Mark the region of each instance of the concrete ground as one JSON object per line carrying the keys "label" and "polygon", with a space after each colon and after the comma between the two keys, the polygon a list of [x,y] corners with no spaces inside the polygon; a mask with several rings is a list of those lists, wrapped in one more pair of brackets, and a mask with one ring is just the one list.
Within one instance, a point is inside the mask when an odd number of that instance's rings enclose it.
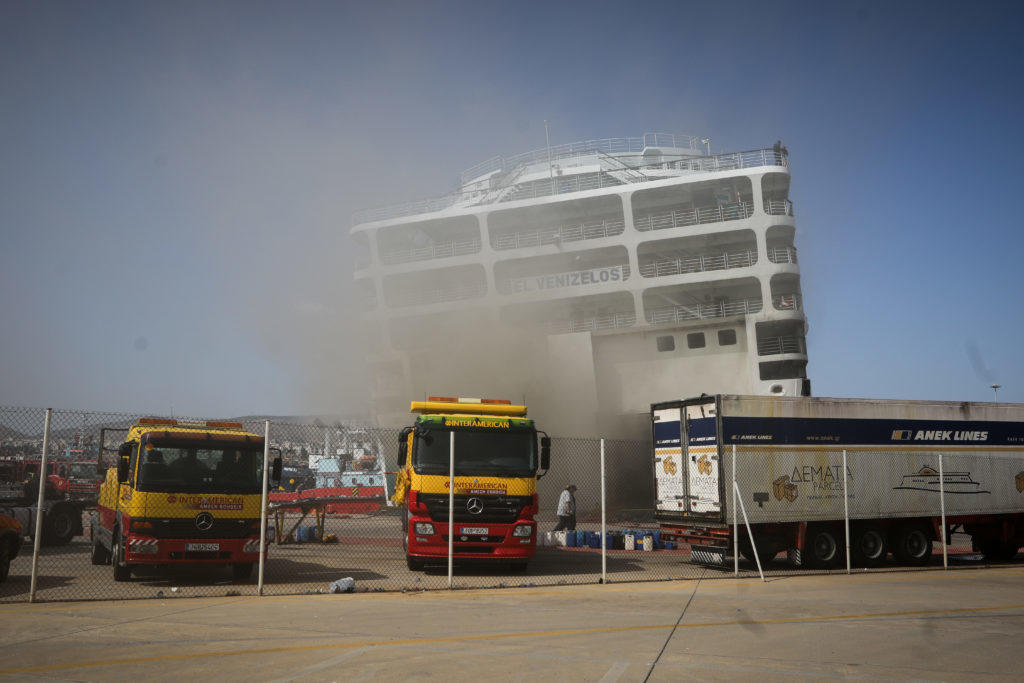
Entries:
{"label": "concrete ground", "polygon": [[714,580],[413,593],[174,599],[113,602],[0,605],[1,678],[71,680],[325,680],[563,680],[622,681],[704,679],[849,677],[875,679],[1020,679],[1019,654],[1024,638],[1024,567],[1009,565],[989,569],[771,577],[766,584],[756,579]]}

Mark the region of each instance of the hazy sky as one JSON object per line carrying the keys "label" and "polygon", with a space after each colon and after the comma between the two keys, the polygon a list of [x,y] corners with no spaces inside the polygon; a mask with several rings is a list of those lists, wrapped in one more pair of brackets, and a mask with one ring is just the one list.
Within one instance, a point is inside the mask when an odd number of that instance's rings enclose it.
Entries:
{"label": "hazy sky", "polygon": [[443,193],[452,188],[459,171],[496,154],[512,154],[544,146],[544,118],[551,122],[552,143],[668,130],[711,137],[713,152],[767,147],[780,137],[790,150],[804,297],[810,326],[808,371],[816,395],[989,400],[993,381],[1004,385],[999,399],[1024,402],[1022,226],[1022,14],[1018,3],[828,3],[288,2],[61,3],[7,0],[0,4],[0,405],[211,415],[357,410],[368,394],[348,357],[358,321],[350,310],[351,275],[350,214],[357,209]]}

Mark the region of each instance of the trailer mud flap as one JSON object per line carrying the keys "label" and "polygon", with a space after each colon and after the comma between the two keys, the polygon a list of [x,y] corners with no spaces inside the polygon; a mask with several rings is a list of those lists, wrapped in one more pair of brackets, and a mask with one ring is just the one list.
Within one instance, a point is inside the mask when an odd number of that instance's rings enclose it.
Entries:
{"label": "trailer mud flap", "polygon": [[726,548],[722,547],[702,546],[693,546],[691,549],[691,561],[698,564],[716,566],[724,566],[726,562]]}

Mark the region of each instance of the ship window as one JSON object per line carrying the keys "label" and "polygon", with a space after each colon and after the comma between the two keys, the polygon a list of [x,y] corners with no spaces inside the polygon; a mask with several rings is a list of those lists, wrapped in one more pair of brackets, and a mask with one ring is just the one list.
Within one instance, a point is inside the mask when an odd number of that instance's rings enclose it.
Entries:
{"label": "ship window", "polygon": [[687,335],[687,345],[689,349],[702,348],[706,346],[705,336],[704,333],[691,333]]}
{"label": "ship window", "polygon": [[656,340],[658,352],[675,351],[675,344],[674,337],[670,335],[666,336],[659,336]]}
{"label": "ship window", "polygon": [[724,329],[717,332],[719,346],[734,345],[737,343],[736,331],[733,329]]}

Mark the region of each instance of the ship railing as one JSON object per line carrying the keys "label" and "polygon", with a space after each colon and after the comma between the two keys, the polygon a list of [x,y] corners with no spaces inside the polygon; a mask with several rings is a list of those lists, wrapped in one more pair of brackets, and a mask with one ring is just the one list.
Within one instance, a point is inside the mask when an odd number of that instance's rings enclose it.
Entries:
{"label": "ship railing", "polygon": [[805,353],[804,342],[803,338],[796,336],[791,335],[787,336],[770,337],[758,339],[757,345],[758,355],[801,354]]}
{"label": "ship railing", "polygon": [[645,316],[649,324],[660,324],[675,323],[692,320],[726,317],[756,313],[762,310],[762,300],[758,298],[745,298],[743,299],[726,299],[715,302],[657,308],[647,310]]}
{"label": "ship railing", "polygon": [[580,141],[542,148],[507,157],[495,156],[471,167],[460,174],[460,182],[464,184],[494,171],[506,171],[518,165],[545,162],[549,159],[553,162],[561,159],[593,155],[596,151],[608,154],[618,154],[641,153],[646,147],[665,147],[691,150],[698,153],[698,136],[666,133],[648,133],[638,137],[617,137]]}
{"label": "ship railing", "polygon": [[[497,283],[498,291],[503,294],[521,293],[574,287],[598,285],[620,285],[630,277],[631,269],[628,263],[606,266],[597,266],[587,270],[575,269],[571,271],[564,271],[548,273],[539,273],[530,275],[504,278]],[[599,276],[596,282],[590,277],[586,278],[586,283],[581,276],[574,284],[568,276],[596,271],[612,271],[618,268],[621,272],[621,279],[613,280],[609,277],[602,281]],[[565,278],[565,284],[553,283],[549,287],[547,278],[560,278]],[[512,285],[517,282],[522,284],[518,289]],[[538,280],[543,282],[538,284]]]}
{"label": "ship railing", "polygon": [[[357,211],[353,214],[352,225],[441,211],[461,203],[469,205],[494,201],[507,201],[511,198],[520,199],[540,197],[620,185],[618,181],[612,182],[600,174],[582,174],[596,176],[582,181],[558,178],[553,181],[532,181],[544,186],[502,195],[490,201],[488,191],[480,189],[464,191],[460,189],[441,197],[417,200],[396,205]],[[658,162],[629,168],[659,167],[683,171],[704,172],[732,170],[763,166],[788,166],[788,155],[768,149],[762,149],[708,156],[695,156],[666,162],[663,155]],[[643,138],[613,138],[605,141],[587,141],[552,148],[552,160],[576,157],[596,156],[599,151],[609,155],[641,153],[644,147]],[[519,166],[547,161],[546,148],[521,155],[505,158],[499,169],[494,159],[484,162],[495,170],[512,170]],[[649,179],[641,175],[635,182],[642,182]],[[473,178],[463,179],[464,184]]]}
{"label": "ship railing", "polygon": [[590,317],[574,318],[547,322],[544,326],[545,331],[550,334],[561,334],[588,331],[592,332],[604,329],[631,327],[636,323],[636,314],[621,312]]}
{"label": "ship railing", "polygon": [[689,157],[675,161],[662,161],[656,165],[669,169],[698,172],[711,172],[735,170],[753,167],[768,166],[788,166],[788,153],[776,152],[772,149],[759,149],[739,152],[725,153],[711,156]]}
{"label": "ship railing", "polygon": [[378,301],[376,295],[368,294],[360,297],[359,300],[363,311],[371,311],[377,308]]}
{"label": "ship railing", "polygon": [[764,209],[766,214],[773,215],[781,215],[792,216],[794,215],[792,202],[789,200],[774,200],[764,199]]}
{"label": "ship railing", "polygon": [[479,253],[481,246],[481,240],[477,237],[464,240],[454,240],[443,242],[438,242],[427,246],[392,250],[382,253],[381,260],[384,264],[391,265],[417,261],[451,257]]}
{"label": "ship railing", "polygon": [[757,260],[756,252],[751,249],[746,251],[716,254],[703,254],[698,256],[663,259],[641,265],[639,270],[643,277],[656,277],[676,275],[697,272],[747,267],[754,265]]}
{"label": "ship railing", "polygon": [[530,181],[520,185],[510,192],[500,197],[498,201],[502,202],[536,198],[619,186],[626,183],[602,170],[601,172],[585,173],[568,176],[557,176],[551,179],[543,179]]}
{"label": "ship railing", "polygon": [[411,288],[393,292],[388,298],[390,305],[397,307],[402,307],[418,305],[425,305],[470,299],[484,296],[487,292],[487,284],[479,284],[454,287],[429,289]]}
{"label": "ship railing", "polygon": [[768,249],[768,258],[773,263],[797,263],[797,251],[795,247],[774,247]]}
{"label": "ship railing", "polygon": [[624,230],[624,221],[620,219],[607,219],[597,222],[587,222],[572,224],[567,224],[554,227],[508,234],[495,238],[492,243],[495,250],[504,250],[594,239],[604,238],[621,234]]}
{"label": "ship railing", "polygon": [[777,310],[797,311],[802,310],[802,299],[800,293],[786,293],[773,296],[773,307]]}
{"label": "ship railing", "polygon": [[746,202],[732,203],[709,207],[699,207],[683,209],[675,209],[667,211],[648,214],[634,220],[634,224],[637,230],[646,231],[675,228],[710,223],[750,218],[753,214],[753,204]]}

